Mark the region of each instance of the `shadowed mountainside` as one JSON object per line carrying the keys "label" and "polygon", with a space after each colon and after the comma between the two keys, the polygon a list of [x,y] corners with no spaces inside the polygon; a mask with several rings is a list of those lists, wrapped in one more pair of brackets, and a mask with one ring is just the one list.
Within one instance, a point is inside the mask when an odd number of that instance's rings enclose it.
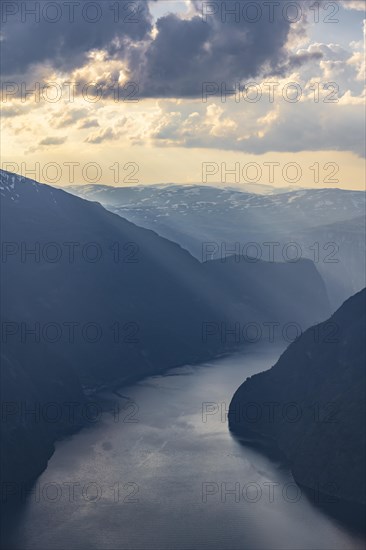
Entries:
{"label": "shadowed mountainside", "polygon": [[[263,194],[235,189],[196,185],[181,185],[121,187],[114,187],[99,185],[75,185],[67,188],[69,192],[101,203],[108,209],[143,227],[155,230],[161,235],[178,243],[201,261],[220,258],[228,252],[245,255],[254,255],[265,261],[272,260],[283,262],[289,257],[306,258],[313,260],[326,283],[329,297],[334,311],[350,296],[365,286],[365,192],[337,189],[305,189]],[[267,187],[257,186],[260,193]]]}
{"label": "shadowed mountainside", "polygon": [[284,453],[288,460],[295,479],[301,485],[339,499],[365,505],[365,382],[366,344],[364,339],[366,326],[366,289],[346,301],[329,320],[309,329],[287,348],[276,364],[269,370],[247,379],[234,395],[229,410],[229,422],[231,430],[248,442],[256,440],[264,445],[270,441]]}
{"label": "shadowed mountainside", "polygon": [[[235,348],[240,342],[224,340],[219,336],[204,338],[202,332],[205,323],[228,326],[233,322],[296,321],[303,328],[329,315],[329,305],[323,282],[312,263],[304,260],[296,264],[287,263],[276,268],[274,264],[227,261],[218,267],[214,262],[203,265],[178,245],[161,237],[152,231],[141,228],[106,210],[100,204],[87,201],[57,189],[2,171],[1,176],[2,280],[2,400],[16,408],[7,412],[2,428],[4,454],[2,460],[4,479],[27,480],[42,470],[52,451],[54,438],[80,426],[83,422],[77,413],[71,422],[65,413],[57,423],[22,415],[21,406],[24,401],[28,408],[43,406],[50,401],[60,405],[70,401],[85,402],[85,392],[107,384],[119,384],[159,372],[171,367],[204,360]],[[281,276],[273,280],[273,271],[281,270]]]}

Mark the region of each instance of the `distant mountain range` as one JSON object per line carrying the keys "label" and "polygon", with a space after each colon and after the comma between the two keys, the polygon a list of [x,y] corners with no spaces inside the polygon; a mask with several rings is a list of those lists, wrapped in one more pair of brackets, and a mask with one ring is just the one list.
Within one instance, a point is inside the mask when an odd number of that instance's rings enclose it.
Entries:
{"label": "distant mountain range", "polygon": [[[68,191],[89,200],[98,201],[108,209],[141,226],[154,230],[162,236],[174,240],[202,262],[210,256],[214,259],[238,250],[242,253],[256,254],[264,260],[284,261],[290,258],[304,257],[314,260],[326,283],[328,293],[333,309],[339,307],[344,300],[365,286],[365,193],[360,191],[349,191],[337,189],[307,189],[288,191],[274,194],[272,189],[264,187],[268,194],[239,191],[235,189],[193,185],[114,187],[100,185],[68,186]],[[294,241],[297,246],[290,245]]]}
{"label": "distant mountain range", "polygon": [[[330,307],[324,284],[313,263],[308,260],[292,263],[254,262],[248,257],[201,263],[183,248],[152,231],[139,227],[95,203],[8,172],[0,171],[2,255],[2,400],[17,403],[25,401],[29,407],[51,401],[59,403],[86,400],[85,392],[107,384],[118,384],[183,364],[202,361],[246,343],[225,336],[235,323],[298,323],[302,330],[330,315]],[[78,417],[71,427],[64,419],[56,424],[33,421],[32,416],[19,423],[17,415],[10,416],[2,426],[3,446],[2,465],[4,480],[29,480],[42,471],[52,451],[55,438],[80,425]]]}
{"label": "distant mountain range", "polygon": [[311,490],[334,498],[365,505],[365,441],[366,305],[366,289],[347,300],[328,321],[310,328],[287,348],[276,364],[269,370],[248,378],[235,394],[230,405],[229,420],[231,430],[249,444],[254,442],[269,450],[276,446],[286,455],[296,481]]}

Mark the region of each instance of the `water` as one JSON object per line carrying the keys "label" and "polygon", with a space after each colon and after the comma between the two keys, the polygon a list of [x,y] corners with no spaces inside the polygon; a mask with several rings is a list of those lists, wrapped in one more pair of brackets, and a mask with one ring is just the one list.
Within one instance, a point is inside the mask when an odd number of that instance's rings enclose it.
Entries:
{"label": "water", "polygon": [[[163,376],[155,376],[120,390],[121,397],[105,393],[104,398],[114,409],[117,401],[123,409],[120,414],[103,414],[98,422],[58,444],[46,470],[38,480],[34,493],[30,494],[16,521],[12,542],[8,547],[24,550],[78,550],[85,549],[108,550],[267,550],[284,549],[349,550],[365,548],[365,542],[360,535],[353,534],[313,504],[295,488],[290,472],[283,466],[240,444],[228,431],[225,413],[234,392],[246,377],[271,367],[277,359],[279,351],[257,349],[246,354],[223,358],[206,365],[176,369]],[[213,412],[206,416],[201,413],[203,409]]]}

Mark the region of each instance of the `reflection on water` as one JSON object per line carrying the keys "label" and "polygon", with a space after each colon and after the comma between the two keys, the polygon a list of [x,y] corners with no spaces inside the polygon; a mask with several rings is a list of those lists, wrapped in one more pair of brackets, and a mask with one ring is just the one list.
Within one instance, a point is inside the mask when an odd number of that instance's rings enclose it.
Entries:
{"label": "reflection on water", "polygon": [[359,535],[353,534],[312,503],[294,483],[290,473],[276,457],[268,457],[253,448],[240,444],[228,431],[226,414],[232,395],[245,378],[272,366],[278,357],[272,350],[257,350],[246,354],[227,357],[200,367],[187,367],[170,371],[168,376],[155,376],[115,393],[105,393],[102,398],[112,412],[100,416],[98,423],[59,443],[46,471],[41,475],[22,509],[17,516],[11,544],[6,548],[44,550],[116,549],[127,550],[267,550],[282,549],[351,550],[365,548],[365,540]]}

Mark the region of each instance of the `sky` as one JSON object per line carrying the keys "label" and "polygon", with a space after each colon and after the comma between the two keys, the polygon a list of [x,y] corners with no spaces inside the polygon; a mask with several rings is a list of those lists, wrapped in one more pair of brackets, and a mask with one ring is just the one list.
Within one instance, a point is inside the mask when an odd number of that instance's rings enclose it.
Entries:
{"label": "sky", "polygon": [[299,0],[205,1],[201,0],[105,1],[4,1],[1,5],[2,118],[1,167],[53,185],[96,183],[123,186],[156,183],[200,183],[220,185],[269,184],[278,187],[339,187],[349,189],[365,189],[365,2],[361,0]]}

